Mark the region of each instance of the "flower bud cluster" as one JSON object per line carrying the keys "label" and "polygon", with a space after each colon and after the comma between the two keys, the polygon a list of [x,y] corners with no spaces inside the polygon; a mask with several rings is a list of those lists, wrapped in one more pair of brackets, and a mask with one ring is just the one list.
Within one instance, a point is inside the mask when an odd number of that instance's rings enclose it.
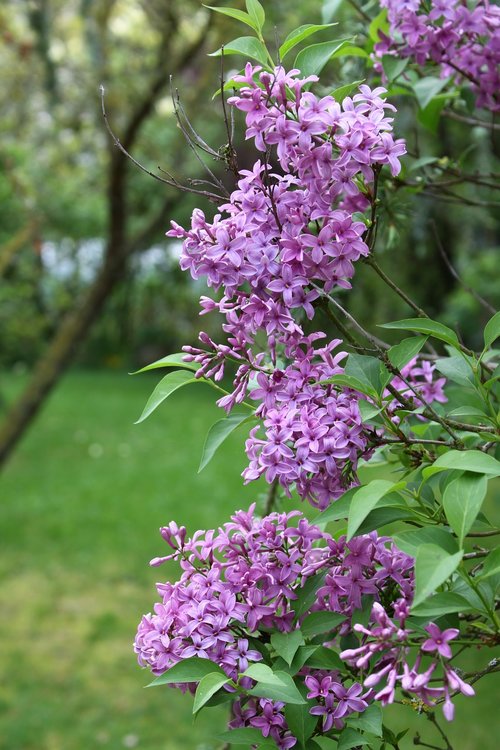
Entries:
{"label": "flower bud cluster", "polygon": [[381,0],[380,5],[387,8],[390,26],[389,35],[380,34],[382,41],[375,46],[375,52],[378,57],[389,54],[399,58],[410,57],[421,67],[429,61],[439,64],[442,78],[451,77],[460,83],[470,83],[475,94],[477,106],[486,108],[494,112],[500,111],[500,8],[487,0],[478,0],[468,3],[457,0],[431,0],[425,3],[420,0]]}

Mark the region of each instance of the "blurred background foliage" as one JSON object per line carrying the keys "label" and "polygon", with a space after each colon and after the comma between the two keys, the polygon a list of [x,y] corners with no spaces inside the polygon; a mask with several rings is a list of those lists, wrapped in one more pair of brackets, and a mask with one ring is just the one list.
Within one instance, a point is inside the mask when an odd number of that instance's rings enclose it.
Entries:
{"label": "blurred background foliage", "polygon": [[[136,669],[130,645],[138,615],[152,606],[154,574],[145,565],[160,550],[155,528],[175,517],[192,529],[222,522],[233,509],[250,504],[256,487],[241,488],[242,436],[237,433],[211,468],[197,478],[195,474],[204,434],[217,415],[209,396],[175,396],[172,411],[156,414],[146,426],[131,427],[155,379],[127,380],[125,373],[196,340],[200,326],[217,336],[218,320],[198,317],[198,298],[205,290],[177,269],[179,246],[164,239],[171,218],[186,224],[195,204],[214,212],[209,202],[159,183],[127,161],[110,141],[102,118],[99,85],[105,85],[107,111],[114,130],[136,159],[159,176],[158,164],[182,182],[206,177],[176,124],[170,93],[170,73],[194,127],[216,151],[227,142],[219,99],[211,97],[219,84],[220,60],[205,55],[245,31],[227,17],[211,15],[198,0],[4,0],[0,5],[0,203],[0,461],[18,447],[0,477],[0,517],[3,624],[0,669],[6,670],[0,691],[0,747],[9,750],[68,750],[84,748],[212,748],[206,724],[190,725],[188,703],[171,691],[161,694],[139,689],[148,679]],[[413,100],[396,94],[398,135],[406,135],[410,153],[400,179],[383,184],[384,208],[377,249],[381,266],[431,314],[457,330],[470,347],[480,343],[480,327],[490,315],[465,288],[469,285],[497,308],[500,302],[497,268],[500,215],[497,192],[475,181],[456,182],[457,170],[499,181],[500,134],[445,118],[423,120]],[[367,24],[342,0],[275,0],[263,3],[278,40],[299,24],[338,20],[340,25],[316,39],[366,34]],[[343,298],[357,318],[372,331],[377,323],[408,316],[409,310],[366,265],[359,264],[352,292]],[[454,733],[463,740],[459,750],[496,747],[487,721],[476,722],[479,701],[463,701]],[[362,57],[341,57],[327,66],[323,79],[333,87],[371,75]],[[71,370],[24,442],[17,443],[47,397],[71,364]],[[239,166],[248,167],[254,159],[238,128]],[[231,186],[224,163],[208,159],[209,166]],[[234,56],[226,61],[226,77],[243,62]],[[485,718],[495,713],[487,696],[481,703]],[[435,160],[418,163],[424,153]],[[449,183],[437,190],[431,182]]]}

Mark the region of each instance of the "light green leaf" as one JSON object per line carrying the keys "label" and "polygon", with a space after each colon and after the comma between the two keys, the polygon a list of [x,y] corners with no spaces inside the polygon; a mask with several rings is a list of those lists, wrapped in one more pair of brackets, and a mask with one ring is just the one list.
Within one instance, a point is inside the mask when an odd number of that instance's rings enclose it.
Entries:
{"label": "light green leaf", "polygon": [[389,30],[389,24],[387,16],[387,10],[385,7],[372,21],[369,26],[369,37],[374,43],[378,43],[380,40],[379,34],[379,30],[386,34]]}
{"label": "light green leaf", "polygon": [[416,617],[421,617],[430,619],[457,612],[464,612],[472,609],[470,604],[462,595],[449,591],[437,593],[418,606],[412,608],[412,615]]}
{"label": "light green leaf", "polygon": [[423,77],[413,84],[413,91],[421,109],[425,109],[434,97],[441,92],[448,83],[450,79],[444,79],[430,76],[428,77]]}
{"label": "light green leaf", "polygon": [[141,415],[135,424],[141,423],[165,400],[174,392],[185,385],[192,383],[200,383],[204,380],[195,378],[190,371],[182,370],[178,370],[167,375],[160,381],[151,394]]}
{"label": "light green leaf", "polygon": [[236,413],[215,422],[209,429],[204,445],[198,473],[200,473],[209,463],[218,449],[232,432],[239,426],[246,421],[253,419],[253,415]]}
{"label": "light green leaf", "polygon": [[265,12],[263,7],[258,0],[246,0],[246,5],[247,11],[249,15],[260,30],[261,30],[265,22]]}
{"label": "light green leaf", "polygon": [[454,450],[450,450],[439,457],[432,466],[426,467],[423,471],[423,477],[426,479],[439,471],[448,470],[456,470],[469,471],[488,475],[489,476],[500,476],[500,462],[492,456],[481,451],[477,450],[460,451]]}
{"label": "light green leaf", "polygon": [[433,544],[425,544],[417,549],[415,565],[415,591],[413,607],[416,607],[426,599],[442,584],[447,580],[456,569],[462,558],[463,554],[462,550],[452,555],[450,555],[440,547]]}
{"label": "light green leaf", "polygon": [[383,410],[383,406],[379,407],[363,399],[358,399],[358,406],[363,423],[368,421],[379,414]]}
{"label": "light green leaf", "polygon": [[459,347],[459,341],[454,331],[446,326],[436,321],[425,318],[415,318],[411,319],[406,319],[379,325],[379,327],[387,329],[404,330],[409,330],[432,336],[449,344],[455,347]]}
{"label": "light green leaf", "polygon": [[209,54],[209,56],[234,55],[241,55],[248,59],[253,59],[266,66],[268,62],[267,53],[265,46],[260,40],[254,37],[240,37],[233,40],[214,52]]}
{"label": "light green leaf", "polygon": [[269,698],[276,701],[282,701],[286,703],[297,704],[303,704],[307,702],[302,696],[290,675],[285,672],[279,671],[274,673],[275,677],[279,678],[280,684],[271,684],[264,682],[258,682],[256,686],[249,691],[249,695],[254,695],[260,697]]}
{"label": "light green leaf", "polygon": [[348,718],[349,725],[353,728],[362,730],[378,737],[382,737],[382,708],[376,703],[372,703],[366,710],[360,714],[358,718]]}
{"label": "light green leaf", "polygon": [[500,546],[491,551],[485,559],[482,571],[478,579],[485,579],[497,574],[500,573]]}
{"label": "light green leaf", "polygon": [[279,677],[277,677],[275,672],[267,665],[260,662],[250,665],[247,669],[241,676],[248,677],[258,682],[266,682],[266,683],[278,686],[282,684],[282,682]]}
{"label": "light green leaf", "polygon": [[181,353],[170,354],[130,374],[134,375],[146,372],[154,369],[168,367],[175,367],[195,371],[199,369],[200,365],[196,362],[187,362],[183,361],[184,353],[180,352]]}
{"label": "light green leaf", "polygon": [[382,389],[382,378],[389,374],[378,358],[351,353],[348,357],[345,367],[345,375],[351,377],[355,378],[365,385],[365,389],[371,389],[378,395]]}
{"label": "light green leaf", "polygon": [[471,386],[474,378],[474,374],[472,368],[462,356],[458,355],[453,355],[455,356],[437,359],[435,363],[437,370],[450,380],[459,384],[469,387]]}
{"label": "light green leaf", "polygon": [[349,541],[355,534],[361,524],[382,498],[390,492],[401,488],[405,486],[404,482],[398,484],[385,480],[376,479],[372,481],[368,484],[359,488],[355,493],[351,503],[349,512],[347,540]]}
{"label": "light green leaf", "polygon": [[480,510],[487,491],[488,481],[486,475],[466,473],[447,485],[443,495],[443,505],[448,522],[457,535],[461,547],[465,538],[472,526]]}
{"label": "light green leaf", "polygon": [[300,630],[295,630],[287,633],[281,632],[272,633],[271,638],[271,644],[277,654],[283,658],[288,665],[290,666],[299,647],[305,644],[303,635]]}
{"label": "light green leaf", "polygon": [[211,6],[205,5],[208,9],[222,14],[233,18],[241,22],[255,30],[257,32],[259,31],[259,27],[252,17],[249,14],[237,9]]}
{"label": "light green leaf", "polygon": [[363,48],[352,44],[348,43],[340,49],[335,55],[335,58],[348,57],[358,57],[368,59],[369,55]]}
{"label": "light green leaf", "polygon": [[261,745],[265,740],[260,730],[252,727],[245,727],[226,731],[218,735],[216,739],[229,745],[245,745],[248,747],[251,745]]}
{"label": "light green leaf", "polygon": [[353,748],[370,744],[371,740],[350,727],[346,727],[339,736],[339,742],[338,740],[337,750],[350,750]]}
{"label": "light green leaf", "polygon": [[289,34],[279,49],[279,54],[281,60],[298,44],[310,36],[324,29],[337,25],[336,23],[328,23],[320,25],[312,24],[307,24],[300,26]]}
{"label": "light green leaf", "polygon": [[409,62],[409,58],[403,58],[390,55],[384,55],[382,58],[382,65],[386,76],[389,82],[394,82],[405,69]]}
{"label": "light green leaf", "polygon": [[318,75],[329,61],[341,47],[347,44],[347,40],[334,40],[332,41],[319,43],[307,47],[299,52],[295,59],[293,67],[299,69],[303,76]]}
{"label": "light green leaf", "polygon": [[391,347],[387,352],[388,357],[393,366],[400,370],[421,351],[427,340],[427,336],[423,337],[415,336],[403,340],[399,343]]}
{"label": "light green leaf", "polygon": [[500,310],[489,320],[485,327],[484,332],[484,338],[485,348],[489,348],[500,335]]}
{"label": "light green leaf", "polygon": [[349,388],[364,394],[374,399],[378,398],[378,393],[374,388],[355,377],[343,374],[338,374],[324,380],[318,381],[323,385],[332,384]]}
{"label": "light green leaf", "polygon": [[417,115],[418,120],[426,129],[435,134],[438,128],[442,110],[449,96],[445,95],[436,95],[429,103],[426,107],[418,110]]}
{"label": "light green leaf", "polygon": [[301,630],[305,638],[310,638],[320,634],[328,633],[332,633],[340,624],[346,620],[346,615],[325,611],[318,612],[314,612],[306,616],[301,625]]}
{"label": "light green leaf", "polygon": [[393,536],[393,540],[397,547],[411,556],[415,558],[419,548],[423,545],[430,544],[441,548],[450,554],[455,554],[458,550],[458,546],[456,541],[452,534],[444,529],[436,527],[428,527],[411,530],[398,533]]}
{"label": "light green leaf", "polygon": [[210,660],[198,657],[190,657],[179,662],[153,681],[146,687],[153,687],[161,685],[179,683],[199,682],[204,677],[209,674],[216,673],[225,677],[227,682],[229,679],[217,664]]}
{"label": "light green leaf", "polygon": [[363,83],[365,79],[361,79],[361,80],[350,83],[337,88],[332,91],[330,95],[338,102],[343,102],[344,98],[349,96]]}
{"label": "light green leaf", "polygon": [[192,712],[196,714],[220,688],[230,680],[226,675],[222,675],[218,672],[213,672],[206,675],[200,680],[195,693]]}

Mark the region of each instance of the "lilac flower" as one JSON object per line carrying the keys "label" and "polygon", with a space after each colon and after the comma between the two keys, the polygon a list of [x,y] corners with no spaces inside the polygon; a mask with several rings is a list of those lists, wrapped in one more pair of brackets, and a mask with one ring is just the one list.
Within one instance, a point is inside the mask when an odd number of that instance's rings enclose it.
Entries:
{"label": "lilac flower", "polygon": [[452,653],[448,642],[459,635],[459,629],[451,628],[442,631],[433,623],[431,623],[424,628],[429,633],[430,637],[421,646],[422,650],[430,652],[437,651],[442,656],[447,659],[451,658]]}

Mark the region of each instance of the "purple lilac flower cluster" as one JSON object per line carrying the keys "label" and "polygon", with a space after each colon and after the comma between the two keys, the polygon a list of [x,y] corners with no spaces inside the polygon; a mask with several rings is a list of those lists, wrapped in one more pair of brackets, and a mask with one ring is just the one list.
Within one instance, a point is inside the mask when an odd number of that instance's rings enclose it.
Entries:
{"label": "purple lilac flower cluster", "polygon": [[[416,408],[435,402],[444,403],[448,400],[443,390],[446,383],[446,377],[435,377],[436,371],[436,366],[426,360],[420,360],[415,356],[401,370],[401,377],[396,377],[391,380],[391,384],[405,400],[411,401]],[[389,410],[393,413],[402,405],[394,398],[390,403]],[[383,397],[390,397],[391,393],[386,389]],[[393,419],[396,423],[399,419],[396,414]]]}
{"label": "purple lilac flower cluster", "polygon": [[[397,626],[391,619],[382,605],[378,602],[374,602],[371,619],[372,625],[367,628],[359,624],[354,624],[354,630],[362,634],[364,642],[360,647],[343,651],[340,656],[349,664],[361,670],[365,670],[371,662],[371,673],[364,681],[364,686],[370,689],[378,687],[373,697],[384,705],[394,702],[396,688],[399,684],[404,691],[427,706],[434,706],[437,701],[443,701],[443,712],[446,719],[450,721],[454,718],[454,706],[449,695],[459,692],[467,696],[474,696],[474,688],[462,680],[446,660],[451,658],[452,654],[449,642],[459,635],[459,629],[451,628],[442,631],[432,622],[425,628],[429,636],[421,645],[412,667],[408,665],[407,658],[410,650],[409,641],[412,631],[406,627],[405,623],[409,613],[408,603],[402,599],[394,608],[394,614],[398,621]],[[430,685],[434,674],[440,665],[443,672],[442,685]],[[421,663],[424,657],[430,654],[434,655],[430,665],[420,671]],[[386,684],[379,690],[379,684],[383,680]]]}
{"label": "purple lilac flower cluster", "polygon": [[[365,448],[354,394],[340,394],[309,383],[342,372],[338,366],[341,355],[331,356],[332,345],[316,352],[300,326],[300,314],[314,318],[314,303],[322,293],[337,287],[349,288],[355,262],[370,251],[363,238],[367,226],[353,215],[369,206],[374,173],[387,164],[394,176],[400,171],[399,157],[406,152],[404,142],[393,138],[389,111],[395,108],[384,100],[385,89],[361,85],[357,93],[339,103],[331,95],[319,98],[304,87],[317,77],[299,78],[299,70],[286,71],[278,66],[272,74],[247,64],[244,75],[235,78],[243,87],[229,103],[246,113],[247,136],[264,155],[250,170],[241,170],[237,188],[211,222],[196,208],[189,231],[173,222],[169,236],[183,239],[181,266],[196,279],[205,275],[208,285],[223,294],[219,300],[202,296],[202,312],[218,311],[224,315],[227,344],[217,345],[203,332],[199,337],[205,349],[185,347],[187,360],[196,360],[200,365],[197,376],[222,378],[227,360],[238,363],[232,393],[217,402],[228,411],[246,398],[252,385],[257,385],[251,398],[262,397],[258,413],[264,420],[265,439],[259,439],[254,430],[247,444],[250,464],[244,475],[248,481],[264,473],[269,482],[276,477],[287,490],[294,483],[301,495],[322,507],[350,484],[341,477],[348,463],[355,464],[357,453]],[[252,351],[258,336],[266,335],[270,367],[265,367],[265,354]],[[277,366],[279,357],[284,355],[290,366]]]}
{"label": "purple lilac flower cluster", "polygon": [[460,82],[470,82],[477,98],[477,105],[493,111],[500,111],[500,8],[487,0],[466,3],[459,0],[431,0],[425,3],[420,0],[380,0],[380,5],[387,8],[390,27],[389,35],[380,34],[382,41],[374,47],[378,57],[388,54],[400,57],[412,57],[420,67],[430,60],[440,65],[442,78],[451,77]]}

